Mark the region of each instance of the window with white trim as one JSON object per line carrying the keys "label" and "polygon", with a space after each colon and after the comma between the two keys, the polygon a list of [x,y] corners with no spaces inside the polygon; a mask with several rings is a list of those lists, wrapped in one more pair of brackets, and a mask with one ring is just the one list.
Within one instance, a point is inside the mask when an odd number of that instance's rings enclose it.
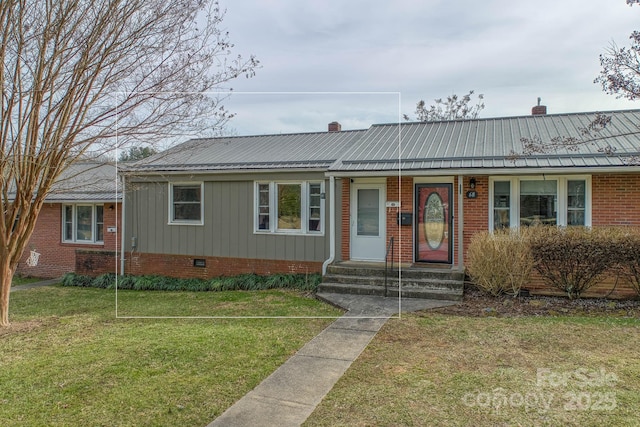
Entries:
{"label": "window with white trim", "polygon": [[169,224],[194,224],[199,225],[203,224],[203,183],[169,183],[170,192],[169,209]]}
{"label": "window with white trim", "polygon": [[65,204],[62,208],[62,225],[63,223],[62,238],[63,242],[76,243],[85,243],[90,244],[103,243],[104,239],[104,206],[101,204]]}
{"label": "window with white trim", "polygon": [[577,225],[582,226],[591,226],[591,208],[590,204],[591,184],[591,176],[524,176],[522,177],[490,177],[490,192],[489,225],[491,229],[522,227],[541,224],[565,226]]}
{"label": "window with white trim", "polygon": [[324,234],[324,182],[294,181],[273,181],[271,182],[255,182],[255,191],[254,228],[255,232],[268,233]]}

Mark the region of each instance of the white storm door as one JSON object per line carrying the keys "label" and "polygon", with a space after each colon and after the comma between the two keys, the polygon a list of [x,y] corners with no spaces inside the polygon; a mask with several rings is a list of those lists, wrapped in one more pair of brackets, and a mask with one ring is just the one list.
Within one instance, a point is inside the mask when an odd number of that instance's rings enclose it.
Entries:
{"label": "white storm door", "polygon": [[351,194],[351,259],[366,261],[384,261],[385,253],[386,219],[385,202],[385,184],[353,184]]}

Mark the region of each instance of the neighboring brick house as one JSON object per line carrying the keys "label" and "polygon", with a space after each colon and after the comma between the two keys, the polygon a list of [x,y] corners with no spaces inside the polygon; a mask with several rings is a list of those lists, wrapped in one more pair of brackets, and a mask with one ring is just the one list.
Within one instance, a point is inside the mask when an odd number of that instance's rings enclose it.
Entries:
{"label": "neighboring brick house", "polygon": [[[116,167],[112,165],[80,162],[73,165],[65,172],[46,199],[38,218],[34,231],[18,266],[17,274],[33,277],[56,278],[70,272],[95,275],[109,272],[116,273],[118,250],[120,196],[118,196]],[[37,263],[27,262],[33,251],[37,256]]]}
{"label": "neighboring brick house", "polygon": [[[640,120],[640,110],[607,112],[614,120],[594,140],[575,151],[559,149],[555,152],[516,158],[512,155],[522,151],[521,139],[538,137],[543,141],[562,136],[579,137],[597,113],[547,114],[538,107],[531,116],[375,125],[366,130],[342,132],[337,122],[330,125],[329,132],[220,138],[190,141],[164,154],[149,158],[123,173],[132,190],[127,191],[124,209],[125,234],[122,266],[125,273],[159,273],[190,277],[208,277],[245,272],[321,272],[328,264],[347,260],[372,263],[384,261],[391,236],[395,242],[395,258],[406,266],[436,267],[464,271],[465,253],[472,235],[478,231],[540,223],[563,225],[640,225],[640,166],[625,162],[625,156],[639,156],[640,138],[636,134]],[[609,146],[615,149],[615,156],[605,154]]]}

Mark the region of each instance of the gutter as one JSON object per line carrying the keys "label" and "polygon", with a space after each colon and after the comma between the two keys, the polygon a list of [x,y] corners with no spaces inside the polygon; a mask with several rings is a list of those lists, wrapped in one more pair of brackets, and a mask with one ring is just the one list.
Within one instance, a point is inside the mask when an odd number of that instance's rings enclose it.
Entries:
{"label": "gutter", "polygon": [[335,213],[335,177],[330,175],[330,181],[329,214],[330,221],[329,222],[329,241],[330,251],[329,258],[325,260],[322,266],[322,276],[326,275],[327,266],[334,262],[335,258],[335,220],[336,222]]}
{"label": "gutter", "polygon": [[[486,176],[491,175],[500,176],[517,175],[521,176],[528,175],[576,175],[595,174],[618,173],[622,174],[629,173],[638,174],[640,167],[633,165],[627,166],[591,166],[569,167],[521,167],[499,168],[475,168],[427,169],[411,169],[403,168],[403,174],[407,176],[419,177],[424,176],[424,177],[464,175],[479,175]],[[334,170],[325,172],[325,176],[330,177],[356,178],[359,177],[382,177],[397,176],[397,167],[396,169],[380,170],[338,171]]]}

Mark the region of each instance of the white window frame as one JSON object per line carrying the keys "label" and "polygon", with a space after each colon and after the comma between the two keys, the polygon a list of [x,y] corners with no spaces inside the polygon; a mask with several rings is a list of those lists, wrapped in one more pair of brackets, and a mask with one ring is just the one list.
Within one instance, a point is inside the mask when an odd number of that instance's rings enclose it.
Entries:
{"label": "white window frame", "polygon": [[[168,210],[168,225],[197,225],[201,226],[204,225],[204,182],[170,182],[168,196],[169,203]],[[194,187],[199,185],[200,189],[200,220],[175,220],[174,203],[174,187]]]}
{"label": "white window frame", "polygon": [[494,231],[494,183],[507,181],[510,182],[510,214],[509,216],[510,228],[520,228],[520,185],[521,181],[543,180],[555,180],[557,184],[556,192],[558,200],[556,222],[558,226],[567,226],[568,194],[568,181],[585,180],[585,207],[584,211],[585,219],[585,226],[590,227],[592,224],[592,175],[523,175],[521,176],[493,176],[489,177],[489,220],[488,225],[490,231]]}
{"label": "white window frame", "polygon": [[[325,182],[320,180],[301,181],[285,180],[279,180],[275,181],[254,181],[254,234],[261,234],[306,235],[315,236],[320,236],[324,235],[325,229]],[[278,212],[278,185],[301,185],[301,229],[279,229],[277,224]],[[311,230],[309,227],[310,211],[310,185],[320,185],[320,230]],[[269,185],[269,225],[268,229],[259,229],[259,223],[260,218],[259,211],[259,189],[260,185]]]}
{"label": "white window frame", "polygon": [[[62,203],[61,219],[62,229],[61,241],[65,243],[82,244],[93,245],[97,244],[102,245],[104,244],[104,204],[100,203],[96,204],[84,203]],[[77,207],[91,207],[91,232],[92,240],[78,240],[77,215]],[[96,240],[97,234],[97,208],[102,206],[103,214],[103,240]],[[66,207],[72,207],[71,213],[72,237],[71,239],[67,239],[65,227],[67,222]]]}

